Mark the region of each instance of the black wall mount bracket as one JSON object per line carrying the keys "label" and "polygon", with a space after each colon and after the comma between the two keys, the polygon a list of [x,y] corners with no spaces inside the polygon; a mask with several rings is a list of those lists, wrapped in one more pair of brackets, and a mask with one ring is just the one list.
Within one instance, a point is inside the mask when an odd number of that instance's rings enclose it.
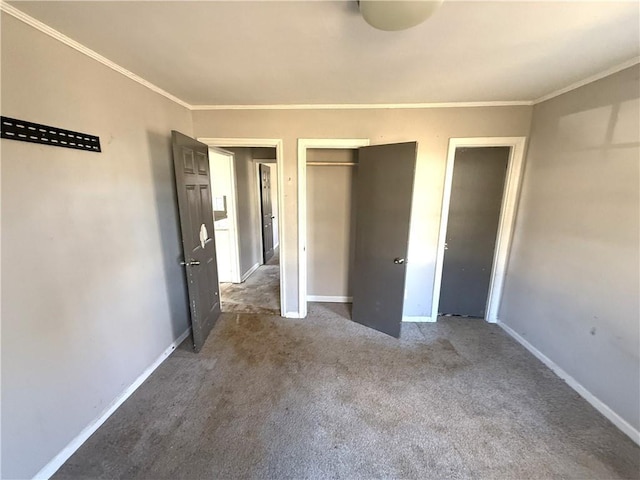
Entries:
{"label": "black wall mount bracket", "polygon": [[98,136],[58,128],[26,121],[18,120],[10,117],[0,116],[0,128],[1,138],[62,147],[95,152],[101,152],[100,140]]}

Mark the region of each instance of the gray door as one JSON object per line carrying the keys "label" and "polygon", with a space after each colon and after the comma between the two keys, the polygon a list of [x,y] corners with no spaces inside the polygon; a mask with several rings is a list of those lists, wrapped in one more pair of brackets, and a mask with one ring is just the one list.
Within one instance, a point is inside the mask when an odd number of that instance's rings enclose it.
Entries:
{"label": "gray door", "polygon": [[442,314],[460,315],[484,318],[487,304],[506,174],[511,147],[473,147],[475,148],[457,148],[455,155],[442,276],[439,310]]}
{"label": "gray door", "polygon": [[270,167],[269,167],[261,163],[259,167],[260,173],[261,201],[262,229],[263,247],[263,260],[265,264],[270,259],[271,259],[274,253],[273,248],[273,219],[271,197],[271,186]]}
{"label": "gray door", "polygon": [[417,148],[417,142],[365,147],[359,149],[356,202],[356,238],[353,286],[353,320],[395,337],[399,337],[402,319],[410,217]]}
{"label": "gray door", "polygon": [[210,175],[209,170],[208,147],[201,143],[174,130],[172,134],[173,146],[173,154],[184,257],[188,288],[194,349],[199,352],[220,314],[219,290],[215,246]]}

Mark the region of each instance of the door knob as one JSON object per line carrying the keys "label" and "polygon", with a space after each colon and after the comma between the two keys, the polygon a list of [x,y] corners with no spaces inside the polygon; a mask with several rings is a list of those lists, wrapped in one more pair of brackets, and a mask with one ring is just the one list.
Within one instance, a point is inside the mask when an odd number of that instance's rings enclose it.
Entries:
{"label": "door knob", "polygon": [[404,258],[400,258],[396,257],[394,260],[394,264],[403,264],[405,263],[405,259]]}
{"label": "door knob", "polygon": [[193,260],[188,262],[181,261],[180,264],[180,265],[185,266],[195,266],[200,265],[200,261],[197,261]]}

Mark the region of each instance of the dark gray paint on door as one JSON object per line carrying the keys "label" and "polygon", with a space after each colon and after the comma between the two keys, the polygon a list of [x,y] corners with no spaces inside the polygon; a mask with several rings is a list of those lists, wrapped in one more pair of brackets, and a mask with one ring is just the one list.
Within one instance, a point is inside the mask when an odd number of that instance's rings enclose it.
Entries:
{"label": "dark gray paint on door", "polygon": [[[207,146],[176,131],[172,131],[173,154],[185,266],[187,278],[191,317],[192,332],[195,352],[201,349],[220,314],[219,290],[215,247],[211,187]],[[204,247],[201,243],[201,228],[203,224],[207,232]]]}
{"label": "dark gray paint on door", "polygon": [[260,177],[261,197],[262,233],[263,245],[263,260],[265,264],[272,258],[274,253],[273,246],[273,217],[271,197],[271,184],[270,167],[260,163],[259,168]]}
{"label": "dark gray paint on door", "polygon": [[416,142],[364,147],[359,149],[359,158],[356,193],[356,227],[355,266],[353,289],[353,320],[357,322],[396,337],[400,336],[404,299],[407,253],[417,146]]}
{"label": "dark gray paint on door", "polygon": [[484,318],[487,303],[507,168],[511,147],[475,147],[473,148],[458,148],[455,154],[451,193],[446,236],[446,248],[444,256],[439,307],[439,313]]}

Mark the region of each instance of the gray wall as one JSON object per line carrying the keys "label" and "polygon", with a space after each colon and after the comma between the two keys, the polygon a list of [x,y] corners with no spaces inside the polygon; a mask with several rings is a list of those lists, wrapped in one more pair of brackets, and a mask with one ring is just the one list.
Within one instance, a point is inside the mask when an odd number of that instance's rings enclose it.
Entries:
{"label": "gray wall", "polygon": [[192,135],[190,112],[63,44],[2,13],[2,115],[100,135],[103,153],[93,153],[6,140],[1,141],[2,173],[2,478],[31,478],[88,425],[188,328],[188,310],[183,273],[177,262],[181,255],[177,222],[169,130],[176,129]]}
{"label": "gray wall", "polygon": [[266,162],[271,160],[276,161],[276,148],[270,147],[251,147],[252,155],[254,160],[264,160],[266,164]]}
{"label": "gray wall", "polygon": [[286,312],[298,312],[297,139],[302,138],[369,138],[372,144],[390,143],[415,140],[419,143],[408,259],[405,316],[430,316],[438,234],[448,142],[450,137],[501,136],[527,136],[529,132],[532,107],[518,107],[494,107],[411,109],[295,110],[239,110],[193,111],[194,133],[197,137],[259,138],[283,138],[283,185],[285,222],[285,238],[280,240],[286,259],[283,266],[286,285]]}
{"label": "gray wall", "polygon": [[[342,166],[307,166],[307,289],[308,295],[351,297],[351,276],[353,265],[355,241],[355,183],[358,167]],[[307,162],[357,162],[357,150],[349,149],[308,149]]]}
{"label": "gray wall", "polygon": [[532,129],[514,240],[499,318],[552,360],[636,429],[640,428],[639,289],[639,196],[640,132],[639,67],[636,66],[538,105],[534,109]]}
{"label": "gray wall", "polygon": [[240,273],[244,276],[256,263],[262,263],[262,253],[260,223],[260,214],[258,210],[258,192],[256,167],[253,161],[253,153],[251,148],[226,148],[224,149],[235,153],[236,180],[238,203],[238,226],[240,265]]}

